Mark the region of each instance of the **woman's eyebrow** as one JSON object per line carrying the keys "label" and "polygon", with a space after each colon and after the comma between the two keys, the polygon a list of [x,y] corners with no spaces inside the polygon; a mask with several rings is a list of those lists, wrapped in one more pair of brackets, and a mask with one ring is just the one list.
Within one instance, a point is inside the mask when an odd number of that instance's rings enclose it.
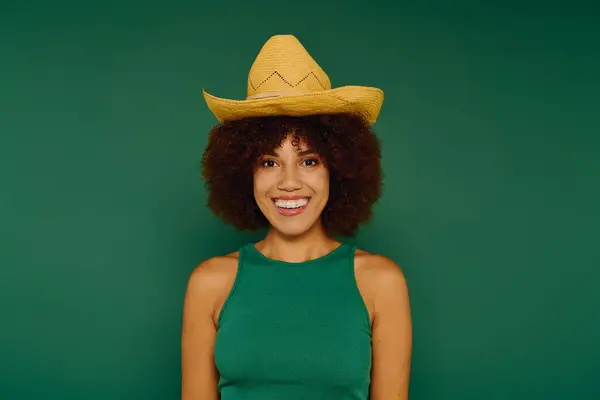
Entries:
{"label": "woman's eyebrow", "polygon": [[309,154],[316,154],[316,152],[312,149],[306,149],[308,150],[304,150],[299,152],[298,153],[299,156],[303,156]]}
{"label": "woman's eyebrow", "polygon": [[[300,151],[298,152],[298,156],[303,156],[309,154],[316,154],[316,152],[312,149],[305,149],[307,150]],[[274,151],[269,151],[271,152],[266,152],[265,155],[277,157],[281,156],[278,153]]]}

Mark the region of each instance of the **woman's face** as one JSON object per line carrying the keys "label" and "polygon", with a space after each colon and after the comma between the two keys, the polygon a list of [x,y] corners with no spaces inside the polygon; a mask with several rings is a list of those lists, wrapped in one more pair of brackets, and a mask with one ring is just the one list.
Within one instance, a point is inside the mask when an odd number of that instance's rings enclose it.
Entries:
{"label": "woman's face", "polygon": [[272,226],[283,234],[290,236],[297,236],[306,232],[316,224],[320,224],[320,216],[329,198],[329,174],[327,168],[317,154],[307,147],[305,142],[293,143],[294,136],[289,134],[280,147],[275,149],[272,154],[266,154],[258,160],[254,175],[254,197],[259,207]]}

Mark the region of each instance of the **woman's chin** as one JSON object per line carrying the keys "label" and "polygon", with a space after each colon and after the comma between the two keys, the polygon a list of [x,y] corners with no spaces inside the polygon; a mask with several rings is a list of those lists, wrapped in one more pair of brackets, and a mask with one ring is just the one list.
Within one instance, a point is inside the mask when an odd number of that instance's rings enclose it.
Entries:
{"label": "woman's chin", "polygon": [[274,229],[283,235],[293,237],[300,236],[308,232],[313,229],[318,222],[318,218],[316,219],[301,218],[295,219],[284,219],[282,220],[281,216],[276,216],[270,220],[273,229]]}

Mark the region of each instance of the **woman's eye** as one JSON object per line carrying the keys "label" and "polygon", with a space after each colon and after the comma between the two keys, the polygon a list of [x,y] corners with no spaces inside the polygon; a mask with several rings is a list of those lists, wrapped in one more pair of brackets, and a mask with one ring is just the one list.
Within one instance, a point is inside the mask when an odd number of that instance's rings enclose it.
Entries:
{"label": "woman's eye", "polygon": [[265,160],[264,162],[263,160],[262,166],[267,167],[271,167],[275,166],[275,162],[272,160]]}
{"label": "woman's eye", "polygon": [[318,164],[318,160],[316,159],[308,159],[303,161],[303,163],[307,166],[316,166]]}

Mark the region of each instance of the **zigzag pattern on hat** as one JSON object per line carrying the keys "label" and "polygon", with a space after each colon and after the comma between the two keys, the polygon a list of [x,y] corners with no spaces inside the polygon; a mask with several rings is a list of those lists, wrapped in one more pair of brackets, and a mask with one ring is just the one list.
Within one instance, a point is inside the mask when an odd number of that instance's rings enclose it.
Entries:
{"label": "zigzag pattern on hat", "polygon": [[266,82],[274,76],[278,76],[282,81],[291,87],[295,87],[304,81],[310,76],[312,75],[323,89],[323,90],[327,90],[327,89],[318,78],[312,71],[305,76],[294,84],[285,79],[279,72],[275,71],[266,78],[258,85],[256,87],[251,80],[250,75],[248,78],[249,83],[255,91]]}

